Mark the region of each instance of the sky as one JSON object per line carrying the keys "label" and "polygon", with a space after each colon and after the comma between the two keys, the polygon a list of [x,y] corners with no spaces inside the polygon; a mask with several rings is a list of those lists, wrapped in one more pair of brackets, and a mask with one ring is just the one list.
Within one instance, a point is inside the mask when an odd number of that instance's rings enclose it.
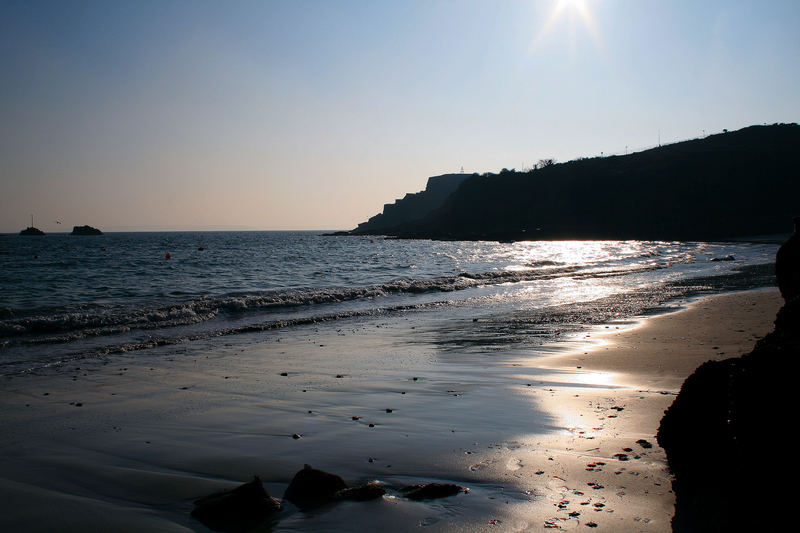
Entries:
{"label": "sky", "polygon": [[800,121],[800,5],[798,1],[675,0],[321,1],[18,1],[0,0],[0,232],[19,232],[35,214],[35,225],[49,233],[87,224],[109,231],[182,229],[351,229],[406,193],[423,190],[428,176],[454,172],[497,172],[503,168],[527,168],[543,157],[559,161],[631,151],[756,124]]}

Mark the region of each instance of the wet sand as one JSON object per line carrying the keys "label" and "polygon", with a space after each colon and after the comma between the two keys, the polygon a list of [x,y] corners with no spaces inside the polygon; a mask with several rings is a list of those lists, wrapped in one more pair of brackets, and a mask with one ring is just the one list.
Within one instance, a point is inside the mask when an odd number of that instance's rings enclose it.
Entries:
{"label": "wet sand", "polygon": [[[683,379],[704,360],[734,356],[749,351],[756,338],[768,332],[781,301],[775,289],[706,297],[675,313],[647,318],[634,325],[608,324],[566,342],[548,358],[512,350],[480,354],[436,347],[440,326],[424,315],[399,319],[370,319],[261,335],[253,345],[214,346],[119,356],[69,367],[51,375],[4,378],[0,392],[0,529],[35,531],[206,531],[203,525],[189,517],[193,499],[259,475],[272,495],[280,498],[294,473],[306,463],[339,474],[353,486],[376,478],[390,486],[389,496],[368,503],[346,502],[305,513],[287,506],[272,523],[272,531],[561,531],[669,531],[673,502],[664,456],[654,437],[663,410],[671,403]],[[439,500],[416,503],[399,497],[396,487],[427,481],[455,482],[470,492]]]}

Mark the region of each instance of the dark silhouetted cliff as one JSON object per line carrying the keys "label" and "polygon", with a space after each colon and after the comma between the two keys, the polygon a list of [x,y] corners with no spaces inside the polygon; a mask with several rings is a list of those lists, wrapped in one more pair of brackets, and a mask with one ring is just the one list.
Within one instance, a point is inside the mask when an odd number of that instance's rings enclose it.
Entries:
{"label": "dark silhouetted cliff", "polygon": [[425,190],[417,193],[407,193],[404,198],[396,200],[393,204],[385,204],[383,212],[370,218],[367,222],[362,223],[352,232],[358,234],[378,234],[389,228],[421,219],[443,205],[444,201],[471,175],[467,174],[447,174],[438,176],[429,177]]}
{"label": "dark silhouetted cliff", "polygon": [[559,239],[634,239],[715,240],[785,232],[785,222],[799,212],[800,180],[797,155],[800,151],[800,125],[753,126],[736,131],[678,143],[629,155],[586,159],[551,165],[528,172],[504,171],[498,174],[471,175],[434,210],[419,220],[392,224],[389,217],[380,225],[359,225],[357,233],[379,233],[407,238],[494,240]]}

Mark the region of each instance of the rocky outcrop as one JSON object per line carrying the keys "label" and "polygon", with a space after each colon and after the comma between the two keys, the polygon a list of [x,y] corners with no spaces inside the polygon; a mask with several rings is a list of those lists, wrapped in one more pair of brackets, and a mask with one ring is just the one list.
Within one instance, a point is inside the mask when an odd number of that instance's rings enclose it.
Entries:
{"label": "rocky outcrop", "polygon": [[20,232],[20,235],[25,236],[42,236],[46,234],[41,230],[32,226],[25,229]]}
{"label": "rocky outcrop", "polygon": [[92,227],[88,225],[82,226],[74,226],[72,231],[70,235],[79,235],[84,236],[88,235],[90,236],[99,235],[103,235],[102,231],[96,228]]}
{"label": "rocky outcrop", "polygon": [[393,204],[385,204],[383,212],[372,217],[367,221],[359,225],[351,234],[379,234],[389,228],[408,223],[421,219],[442,205],[448,196],[454,192],[462,183],[473,175],[467,174],[447,174],[438,176],[429,177],[424,191],[406,194],[404,198],[398,199]]}
{"label": "rocky outcrop", "polygon": [[[195,508],[191,514],[209,528],[218,531],[249,531],[258,527],[264,527],[266,522],[277,520],[275,514],[282,509],[281,503],[268,494],[257,475],[253,480],[232,490],[213,494],[195,501]],[[284,493],[283,500],[292,504],[303,512],[341,501],[352,501],[361,502],[381,498],[387,491],[387,487],[377,481],[370,481],[358,487],[349,488],[340,476],[314,468],[306,464],[303,469],[297,472]],[[410,485],[399,489],[399,495],[410,500],[430,500],[452,496],[470,490],[454,484],[436,482],[419,485]]]}
{"label": "rocky outcrop", "polygon": [[347,485],[340,476],[317,469],[313,469],[310,465],[306,464],[303,469],[297,472],[284,494],[283,498],[301,509],[310,509],[335,500],[338,492],[347,489]]}
{"label": "rocky outcrop", "polygon": [[257,475],[252,481],[239,486],[232,490],[219,492],[199,499],[195,501],[195,507],[191,514],[211,529],[221,531],[244,531],[256,526],[276,513],[281,509],[280,502],[269,495]]}
{"label": "rocky outcrop", "polygon": [[[796,418],[796,383],[800,362],[800,299],[785,292],[788,301],[776,316],[774,331],[757,342],[753,350],[742,357],[704,363],[682,385],[679,395],[665,413],[658,431],[658,442],[666,451],[669,467],[674,475],[673,488],[676,498],[673,532],[710,532],[755,531],[763,528],[774,519],[769,513],[791,512],[779,506],[789,502],[790,478],[787,470],[794,461],[791,438]],[[781,265],[785,272],[796,274],[800,269],[800,259]]]}

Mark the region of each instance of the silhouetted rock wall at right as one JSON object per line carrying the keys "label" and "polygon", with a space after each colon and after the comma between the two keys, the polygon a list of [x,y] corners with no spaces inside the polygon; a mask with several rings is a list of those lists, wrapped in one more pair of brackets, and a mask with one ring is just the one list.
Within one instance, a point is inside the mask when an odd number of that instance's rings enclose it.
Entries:
{"label": "silhouetted rock wall at right", "polygon": [[[673,488],[676,498],[676,510],[672,525],[675,532],[726,532],[783,529],[778,525],[781,516],[790,517],[795,482],[790,473],[795,471],[797,381],[800,368],[800,293],[782,291],[787,301],[776,317],[774,331],[756,343],[753,351],[741,357],[703,363],[684,383],[674,402],[665,413],[658,431],[658,442],[666,451],[669,466],[674,475]],[[800,257],[779,254],[778,282],[784,286],[785,275],[796,276],[800,268]]]}

